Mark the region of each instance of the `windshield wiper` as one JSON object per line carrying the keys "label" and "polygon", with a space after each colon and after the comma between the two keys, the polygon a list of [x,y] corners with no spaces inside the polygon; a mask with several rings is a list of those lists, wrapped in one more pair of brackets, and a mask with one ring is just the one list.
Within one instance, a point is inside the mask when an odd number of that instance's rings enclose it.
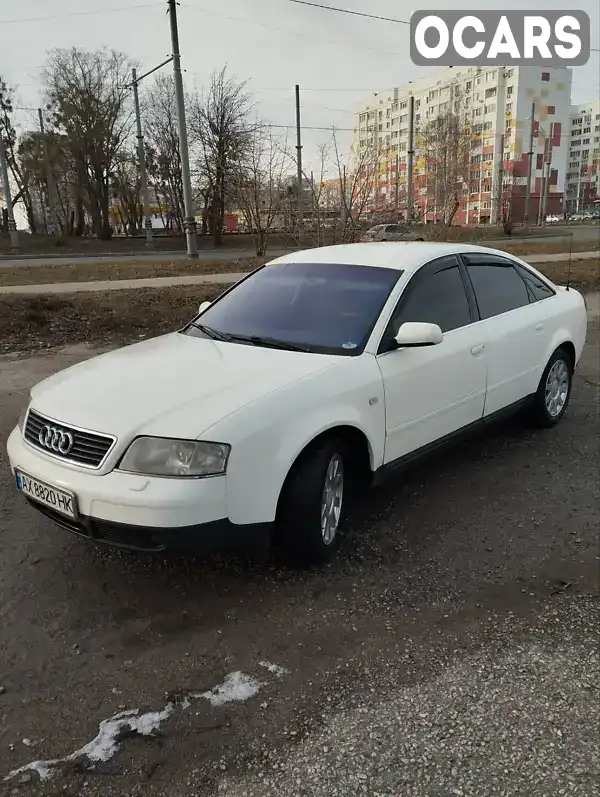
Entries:
{"label": "windshield wiper", "polygon": [[237,342],[246,342],[254,345],[267,347],[277,349],[310,353],[311,351],[309,348],[289,342],[269,337],[264,337],[253,335],[242,335],[230,334],[227,339]]}
{"label": "windshield wiper", "polygon": [[190,325],[195,328],[202,332],[206,335],[213,340],[217,340],[222,341],[231,342],[232,337],[226,334],[212,328],[212,327],[194,322],[190,322]]}

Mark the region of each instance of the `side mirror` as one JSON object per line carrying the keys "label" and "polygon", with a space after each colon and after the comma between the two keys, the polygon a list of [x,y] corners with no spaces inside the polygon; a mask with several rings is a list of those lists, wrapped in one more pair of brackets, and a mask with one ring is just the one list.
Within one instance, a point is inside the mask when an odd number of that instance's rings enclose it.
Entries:
{"label": "side mirror", "polygon": [[395,339],[398,348],[430,346],[442,343],[443,339],[443,334],[440,327],[436,324],[416,322],[407,322],[402,324]]}
{"label": "side mirror", "polygon": [[199,307],[199,314],[203,313],[211,304],[211,302],[208,301],[202,302]]}

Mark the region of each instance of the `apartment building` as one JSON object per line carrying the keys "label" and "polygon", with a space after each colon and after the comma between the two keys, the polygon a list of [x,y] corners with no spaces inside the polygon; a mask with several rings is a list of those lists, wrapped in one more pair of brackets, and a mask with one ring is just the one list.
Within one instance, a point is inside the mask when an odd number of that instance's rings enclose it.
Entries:
{"label": "apartment building", "polygon": [[[379,179],[373,189],[371,210],[393,212],[398,207],[401,217],[406,210],[406,172],[408,156],[409,98],[414,96],[414,151],[413,193],[418,214],[427,221],[442,220],[431,185],[436,180],[426,142],[428,125],[436,118],[450,113],[459,117],[470,136],[470,164],[459,189],[459,208],[454,217],[454,224],[471,224],[495,222],[503,216],[518,222],[523,221],[531,135],[533,130],[529,217],[533,222],[540,211],[546,193],[546,213],[562,213],[564,209],[565,185],[570,116],[571,72],[568,68],[484,68],[475,67],[451,67],[436,75],[373,94],[369,102],[358,110],[354,149],[359,163],[374,153],[380,164]],[[549,185],[545,186],[550,160]]]}
{"label": "apartment building", "polygon": [[566,199],[567,211],[572,213],[585,211],[600,198],[600,99],[572,107],[570,117]]}

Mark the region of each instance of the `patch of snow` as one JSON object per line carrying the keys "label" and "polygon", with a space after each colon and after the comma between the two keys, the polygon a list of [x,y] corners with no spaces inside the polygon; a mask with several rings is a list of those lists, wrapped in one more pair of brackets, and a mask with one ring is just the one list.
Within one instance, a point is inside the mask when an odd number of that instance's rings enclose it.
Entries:
{"label": "patch of snow", "polygon": [[[101,763],[109,761],[119,750],[124,733],[135,733],[145,736],[152,735],[174,712],[177,706],[173,703],[168,703],[163,710],[140,714],[138,709],[123,711],[101,722],[96,737],[82,747],[71,754],[62,758],[34,761],[10,772],[3,780],[8,781],[25,772],[36,772],[41,780],[49,779],[56,768],[67,763],[85,759],[92,763]],[[228,674],[223,683],[206,692],[186,695],[178,705],[183,710],[189,709],[193,699],[207,699],[214,707],[233,702],[243,702],[253,697],[262,687],[263,683],[239,671]],[[288,672],[283,667],[267,662],[260,662],[260,666],[280,677]],[[25,745],[31,744],[30,739],[22,739]]]}
{"label": "patch of snow", "polygon": [[150,712],[140,715],[138,710],[124,711],[100,723],[97,736],[81,748],[66,757],[32,762],[10,772],[3,780],[7,781],[27,771],[36,771],[42,781],[50,778],[55,768],[63,764],[80,760],[85,758],[94,763],[107,762],[119,751],[122,732],[127,731],[147,736],[157,730],[164,721],[170,717],[173,712],[173,704],[168,704],[161,712]]}
{"label": "patch of snow", "polygon": [[168,704],[161,712],[150,712],[140,715],[138,710],[121,712],[113,717],[100,723],[99,732],[93,740],[71,755],[68,760],[76,760],[84,757],[93,762],[106,762],[115,755],[119,748],[121,734],[125,731],[147,736],[157,730],[164,721],[170,717],[173,712],[173,704]]}
{"label": "patch of snow", "polygon": [[207,699],[214,706],[219,706],[231,702],[238,701],[243,702],[254,696],[263,684],[239,671],[228,675],[222,684],[215,687],[212,690],[193,696]]}
{"label": "patch of snow", "polygon": [[263,667],[276,676],[282,677],[290,672],[287,669],[279,665],[274,664],[266,661],[262,661],[258,664]]}

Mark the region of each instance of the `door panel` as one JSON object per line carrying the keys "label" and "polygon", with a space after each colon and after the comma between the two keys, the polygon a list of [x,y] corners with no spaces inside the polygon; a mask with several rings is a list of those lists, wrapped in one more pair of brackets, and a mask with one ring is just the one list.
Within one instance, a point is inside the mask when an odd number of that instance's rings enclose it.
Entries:
{"label": "door panel", "polygon": [[[386,405],[386,438],[385,463],[391,462],[481,419],[485,402],[487,350],[474,321],[475,309],[466,292],[464,280],[457,258],[452,256],[439,259],[424,266],[410,282],[400,299],[382,343],[378,360],[383,379]],[[441,327],[445,337],[440,345],[390,350],[391,341],[401,325],[407,321],[436,323]]]}
{"label": "door panel", "polygon": [[535,392],[538,385],[540,365],[546,355],[547,338],[546,317],[547,311],[545,301],[537,301],[520,272],[509,259],[493,255],[482,254],[472,255],[463,255],[482,319],[476,326],[480,328],[487,350],[487,393],[484,412],[486,416],[517,402]]}
{"label": "door panel", "polygon": [[388,352],[378,358],[383,378],[386,404],[386,433],[385,464],[393,461],[481,419],[483,414],[486,388],[486,350],[482,348],[481,339],[475,332],[475,324],[445,334],[442,344],[420,348],[409,348]]}

